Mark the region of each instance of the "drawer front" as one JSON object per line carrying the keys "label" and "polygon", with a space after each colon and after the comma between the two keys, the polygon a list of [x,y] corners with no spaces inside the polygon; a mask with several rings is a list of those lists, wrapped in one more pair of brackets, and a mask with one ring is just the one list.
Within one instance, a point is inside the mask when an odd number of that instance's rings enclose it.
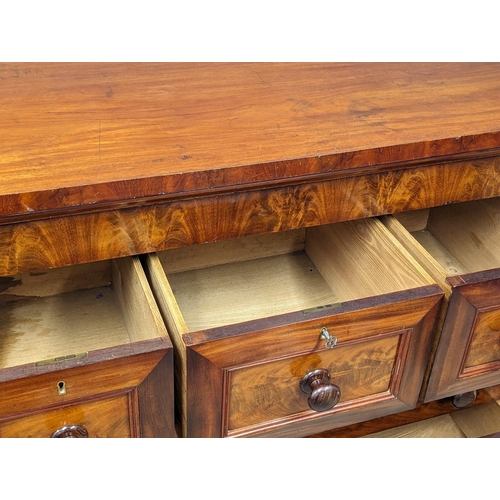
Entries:
{"label": "drawer front", "polygon": [[[499,384],[500,380],[500,280],[500,279],[486,279],[460,286],[456,286],[453,290],[429,379],[425,400],[430,401],[481,388]],[[476,275],[462,276],[460,281],[489,277],[500,274],[500,270],[492,270]]]}
{"label": "drawer front", "polygon": [[445,297],[437,334],[439,339],[432,357],[432,365],[429,370],[429,376],[423,389],[424,399],[427,402],[499,384],[500,378],[500,257],[498,250],[500,243],[500,197],[472,202],[452,204],[418,212],[384,217],[383,222],[416,260],[429,272],[444,291]]}
{"label": "drawer front", "polygon": [[[135,257],[59,269],[27,273],[3,279],[0,288],[0,392],[0,422],[13,421],[9,426],[19,427],[21,435],[39,435],[37,426],[46,421],[52,432],[83,410],[83,425],[90,425],[89,434],[130,436],[130,427],[134,427],[133,435],[148,437],[174,436],[173,359],[172,345],[139,259]],[[101,404],[91,412],[84,401],[94,401],[129,392],[134,393],[134,404],[119,412],[118,427],[111,420],[105,425],[108,410],[113,413],[114,409]],[[97,416],[103,410],[103,427],[96,427]],[[79,411],[68,417],[69,407]]]}
{"label": "drawer front", "polygon": [[101,437],[175,437],[173,379],[173,351],[169,349],[106,361],[9,381],[0,384],[2,395],[0,402],[0,430],[0,436],[9,435],[15,428],[15,435],[34,436],[50,434],[64,425],[80,425],[87,428],[90,437],[94,435]]}
{"label": "drawer front", "polygon": [[[471,330],[470,344],[467,349],[462,372],[464,376],[470,375],[476,372],[487,371],[489,365],[492,366],[500,361],[500,303],[499,306],[491,310],[477,311],[473,326]],[[495,366],[495,369],[499,367]]]}
{"label": "drawer front", "polygon": [[[286,324],[260,331],[244,332],[240,329],[240,335],[209,341],[204,331],[184,337],[189,346],[187,353],[187,376],[188,436],[196,437],[221,436],[282,436],[299,437],[412,408],[416,405],[430,351],[433,329],[442,296],[434,286],[420,289],[421,297],[402,300],[402,294],[377,299],[361,300],[354,304],[344,304],[333,313],[313,320]],[[341,396],[334,406],[325,410],[312,409],[309,404],[309,395],[300,389],[301,380],[316,369],[324,369],[330,374],[330,383],[338,387]],[[337,338],[337,344],[330,349],[321,337],[322,328],[327,328],[330,335]]]}
{"label": "drawer front", "polygon": [[52,437],[59,431],[60,437],[106,437],[123,438],[132,437],[132,432],[129,414],[130,394],[124,394],[119,396],[103,400],[82,403],[33,414],[0,423],[0,437],[7,437],[12,438],[16,437],[25,438],[31,437],[35,438]]}
{"label": "drawer front", "polygon": [[306,393],[300,388],[301,380],[308,374],[320,369],[326,370],[330,377],[329,385],[334,384],[332,395],[340,394],[340,398],[333,411],[346,409],[361,403],[373,403],[378,399],[386,399],[388,394],[396,392],[399,372],[397,367],[403,365],[406,352],[408,331],[345,343],[328,350],[229,371],[229,385],[228,434],[242,428],[277,419],[288,419],[292,421],[307,414],[314,414],[308,403],[309,397],[313,402],[318,396]]}

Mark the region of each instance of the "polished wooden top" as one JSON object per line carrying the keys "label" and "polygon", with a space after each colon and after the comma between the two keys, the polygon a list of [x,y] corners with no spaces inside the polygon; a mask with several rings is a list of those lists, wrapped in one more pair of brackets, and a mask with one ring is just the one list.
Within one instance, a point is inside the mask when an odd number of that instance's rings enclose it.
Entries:
{"label": "polished wooden top", "polygon": [[352,168],[364,172],[406,162],[491,152],[500,147],[500,63],[456,63],[278,64],[117,64],[64,63],[13,64],[0,64],[0,222],[16,221],[34,215],[43,216],[140,204],[145,201],[272,184],[288,180],[309,179],[331,175],[346,175]]}

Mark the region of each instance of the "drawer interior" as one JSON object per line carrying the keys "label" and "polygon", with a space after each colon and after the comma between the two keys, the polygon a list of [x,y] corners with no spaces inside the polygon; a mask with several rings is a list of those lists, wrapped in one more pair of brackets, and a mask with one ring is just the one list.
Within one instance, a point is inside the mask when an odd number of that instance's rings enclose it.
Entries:
{"label": "drawer interior", "polygon": [[0,369],[102,349],[165,335],[166,331],[161,319],[138,258],[127,258],[111,261],[99,262],[37,272],[24,273],[16,276],[0,278]]}
{"label": "drawer interior", "polygon": [[424,286],[430,284],[430,278],[391,235],[378,219],[363,219],[300,230],[242,238],[233,240],[164,251],[157,254],[158,263],[167,281],[160,286],[168,291],[165,295],[169,311],[167,322],[169,327],[181,332],[202,330],[317,307]]}
{"label": "drawer interior", "polygon": [[464,203],[452,204],[411,213],[401,214],[395,216],[399,221],[421,245],[442,269],[442,273],[447,276],[451,276],[487,270],[500,267],[500,254],[498,250],[500,246],[500,198],[495,198]]}

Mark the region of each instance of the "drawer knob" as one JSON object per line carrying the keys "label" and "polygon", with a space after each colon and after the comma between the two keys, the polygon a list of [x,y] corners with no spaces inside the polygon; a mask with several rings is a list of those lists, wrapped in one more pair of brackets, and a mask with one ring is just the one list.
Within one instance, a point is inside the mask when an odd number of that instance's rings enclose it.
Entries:
{"label": "drawer knob", "polygon": [[477,391],[472,391],[460,394],[459,394],[452,397],[451,401],[454,407],[461,409],[469,407],[475,400],[477,396]]}
{"label": "drawer knob", "polygon": [[308,403],[311,409],[319,412],[328,410],[334,407],[339,401],[341,394],[340,388],[336,385],[330,382],[330,373],[325,369],[316,369],[303,377],[300,383],[300,388],[304,393],[309,394]]}
{"label": "drawer knob", "polygon": [[88,433],[85,428],[78,425],[68,425],[70,426],[65,426],[55,431],[51,436],[51,438],[88,438]]}

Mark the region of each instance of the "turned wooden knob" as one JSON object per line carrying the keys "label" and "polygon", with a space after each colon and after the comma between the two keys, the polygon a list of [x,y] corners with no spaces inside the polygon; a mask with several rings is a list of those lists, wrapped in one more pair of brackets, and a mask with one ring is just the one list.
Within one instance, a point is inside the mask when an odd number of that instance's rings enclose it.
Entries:
{"label": "turned wooden knob", "polygon": [[328,410],[334,407],[339,401],[341,394],[340,388],[336,385],[330,382],[330,373],[325,369],[316,369],[303,377],[300,383],[300,388],[304,393],[309,394],[308,403],[311,409],[319,412]]}
{"label": "turned wooden knob", "polygon": [[461,409],[469,407],[475,400],[477,396],[477,391],[472,391],[456,395],[451,398],[452,405],[456,408]]}
{"label": "turned wooden knob", "polygon": [[51,438],[88,438],[88,432],[85,428],[78,425],[68,425],[70,426],[65,426],[55,431],[51,436]]}

